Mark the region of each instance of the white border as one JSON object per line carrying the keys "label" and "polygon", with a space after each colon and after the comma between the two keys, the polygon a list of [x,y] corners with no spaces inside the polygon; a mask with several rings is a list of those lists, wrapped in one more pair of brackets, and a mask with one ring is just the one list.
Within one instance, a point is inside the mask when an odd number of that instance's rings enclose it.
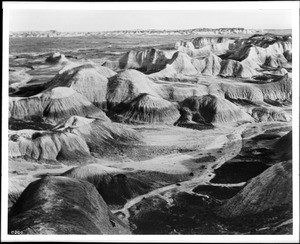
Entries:
{"label": "white border", "polygon": [[[3,2],[3,59],[2,100],[2,174],[1,229],[1,241],[16,242],[35,241],[33,242],[52,241],[93,242],[150,242],[194,242],[222,242],[226,243],[249,242],[263,242],[267,243],[286,242],[299,242],[299,2],[282,1],[280,2],[177,2],[161,2],[157,3],[139,2],[90,3],[70,2],[66,3],[50,2]],[[9,49],[9,11],[13,9],[65,9],[69,10],[73,9],[86,10],[188,10],[207,10],[211,9],[230,10],[234,10],[241,9],[245,10],[270,9],[288,9],[292,10],[293,18],[293,115],[293,194],[294,205],[293,212],[294,216],[293,221],[293,227],[294,231],[293,235],[189,235],[110,235],[90,235],[86,236],[78,235],[31,235],[25,236],[7,235],[7,215],[8,191],[7,187],[8,177],[8,166],[7,164],[8,152],[7,140],[8,136],[8,96],[8,85],[8,74],[9,67],[8,63]]]}

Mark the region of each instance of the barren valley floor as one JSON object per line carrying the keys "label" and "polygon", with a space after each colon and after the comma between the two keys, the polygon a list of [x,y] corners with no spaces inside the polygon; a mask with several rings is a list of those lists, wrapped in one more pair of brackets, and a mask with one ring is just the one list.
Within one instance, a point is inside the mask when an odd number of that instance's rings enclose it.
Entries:
{"label": "barren valley floor", "polygon": [[[143,36],[43,38],[11,38],[9,64],[9,179],[9,234],[18,231],[27,234],[292,234],[292,228],[292,102],[292,45],[290,35],[262,33],[255,35],[251,34],[211,36]],[[76,223],[75,218],[81,218],[83,223]]]}

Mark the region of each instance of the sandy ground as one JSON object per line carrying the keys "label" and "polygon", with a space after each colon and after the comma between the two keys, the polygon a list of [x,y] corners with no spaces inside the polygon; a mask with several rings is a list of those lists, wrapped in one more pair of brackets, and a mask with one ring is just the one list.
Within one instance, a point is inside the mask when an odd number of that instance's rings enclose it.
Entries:
{"label": "sandy ground", "polygon": [[[156,147],[154,154],[150,159],[144,160],[133,160],[127,157],[125,152],[124,159],[119,161],[106,159],[95,159],[89,163],[98,163],[105,166],[133,171],[141,170],[150,171],[156,171],[171,174],[188,174],[192,172],[196,176],[203,173],[202,167],[199,171],[199,165],[215,165],[218,160],[228,158],[228,149],[233,156],[233,148],[240,149],[238,144],[230,144],[230,142],[241,141],[240,134],[247,128],[255,128],[250,133],[252,137],[270,128],[274,128],[287,125],[287,123],[280,123],[272,123],[246,124],[236,127],[229,125],[201,131],[172,126],[162,125],[145,125],[131,126],[142,134],[144,146]],[[60,162],[51,162],[53,163],[27,161],[23,159],[9,159],[9,187],[10,191],[14,188],[21,190],[30,182],[44,174],[55,174],[62,173],[71,168],[79,165],[77,164],[67,166]],[[142,150],[139,153],[148,153]]]}

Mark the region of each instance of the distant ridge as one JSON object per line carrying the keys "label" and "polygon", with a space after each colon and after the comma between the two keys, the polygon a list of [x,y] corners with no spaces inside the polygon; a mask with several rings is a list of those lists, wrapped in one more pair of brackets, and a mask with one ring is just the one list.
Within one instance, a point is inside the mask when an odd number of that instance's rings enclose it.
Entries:
{"label": "distant ridge", "polygon": [[138,29],[134,30],[124,30],[102,31],[94,31],[90,32],[86,31],[68,32],[58,31],[54,30],[42,31],[11,31],[9,35],[11,37],[64,37],[79,36],[108,35],[171,35],[169,34],[178,35],[191,35],[208,34],[212,35],[229,34],[252,34],[261,33],[265,30],[256,29],[234,28],[191,28],[193,29],[161,30],[157,30],[153,29],[141,30]]}

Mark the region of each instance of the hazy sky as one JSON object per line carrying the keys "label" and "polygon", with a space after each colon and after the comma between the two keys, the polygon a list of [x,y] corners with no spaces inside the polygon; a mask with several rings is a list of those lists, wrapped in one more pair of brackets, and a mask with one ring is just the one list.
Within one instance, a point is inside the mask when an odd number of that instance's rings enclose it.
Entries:
{"label": "hazy sky", "polygon": [[177,29],[200,28],[220,28],[233,27],[267,29],[283,29],[292,28],[292,19],[290,10],[196,10],[168,10],[142,10],[138,11],[126,10],[119,10],[115,11],[107,10],[29,10],[24,9],[20,10],[15,9],[10,11],[9,20],[9,31],[47,30],[70,31],[93,31],[116,30],[147,29]]}

